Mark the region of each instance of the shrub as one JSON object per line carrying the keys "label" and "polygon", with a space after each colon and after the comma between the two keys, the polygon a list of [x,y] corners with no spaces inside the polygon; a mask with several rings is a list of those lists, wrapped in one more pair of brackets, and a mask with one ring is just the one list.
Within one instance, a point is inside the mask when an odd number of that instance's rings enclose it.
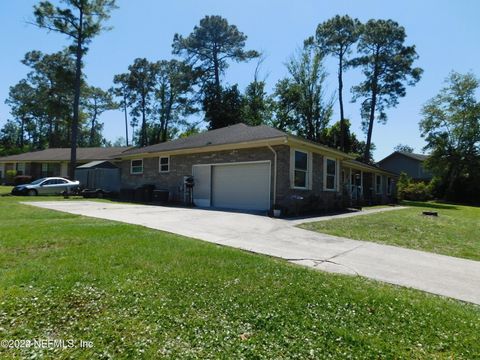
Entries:
{"label": "shrub", "polygon": [[32,176],[20,175],[14,177],[14,184],[15,186],[19,185],[26,184],[30,183],[32,180]]}
{"label": "shrub", "polygon": [[397,192],[399,200],[425,201],[432,199],[432,186],[423,182],[415,182],[409,177],[404,173],[402,173],[397,183]]}
{"label": "shrub", "polygon": [[14,179],[17,174],[17,171],[15,170],[7,170],[5,174],[5,181],[7,185],[13,185],[14,183]]}
{"label": "shrub", "polygon": [[426,201],[432,199],[430,187],[423,182],[419,182],[417,183],[411,182],[403,191],[403,197],[405,200],[420,201]]}

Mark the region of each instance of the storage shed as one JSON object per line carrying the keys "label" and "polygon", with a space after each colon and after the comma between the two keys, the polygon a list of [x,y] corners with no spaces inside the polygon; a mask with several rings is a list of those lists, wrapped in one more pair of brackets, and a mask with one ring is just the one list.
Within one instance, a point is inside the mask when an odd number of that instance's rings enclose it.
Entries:
{"label": "storage shed", "polygon": [[77,167],[75,171],[75,179],[79,181],[81,188],[93,190],[102,190],[110,192],[119,192],[120,188],[120,169],[114,164],[108,161],[102,160],[104,161],[93,161]]}

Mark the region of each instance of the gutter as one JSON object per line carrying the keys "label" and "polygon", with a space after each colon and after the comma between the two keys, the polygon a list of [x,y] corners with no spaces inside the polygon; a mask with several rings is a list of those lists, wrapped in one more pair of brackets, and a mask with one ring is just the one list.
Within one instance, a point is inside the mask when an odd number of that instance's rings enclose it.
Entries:
{"label": "gutter", "polygon": [[356,158],[353,156],[338,150],[304,139],[302,139],[292,135],[287,135],[286,137],[288,142],[295,144],[299,144],[308,147],[312,147],[318,150],[320,153],[342,158],[342,160],[353,160]]}
{"label": "gutter", "polygon": [[343,162],[352,168],[359,170],[370,172],[375,172],[394,177],[398,177],[399,175],[390,171],[386,170],[382,168],[363,163],[356,161],[347,160]]}
{"label": "gutter", "polygon": [[272,147],[270,144],[267,144],[268,148],[271,150],[274,155],[274,173],[273,182],[274,180],[273,189],[273,206],[277,205],[276,204],[276,196],[277,178],[277,153]]}

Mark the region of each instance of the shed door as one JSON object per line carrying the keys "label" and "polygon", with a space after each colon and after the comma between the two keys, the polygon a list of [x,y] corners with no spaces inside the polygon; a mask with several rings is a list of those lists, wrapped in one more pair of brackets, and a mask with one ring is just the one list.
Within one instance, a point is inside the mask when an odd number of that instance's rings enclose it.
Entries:
{"label": "shed door", "polygon": [[270,163],[253,163],[220,165],[213,165],[211,174],[212,182],[212,206],[221,208],[225,208],[247,210],[268,210],[270,207]]}

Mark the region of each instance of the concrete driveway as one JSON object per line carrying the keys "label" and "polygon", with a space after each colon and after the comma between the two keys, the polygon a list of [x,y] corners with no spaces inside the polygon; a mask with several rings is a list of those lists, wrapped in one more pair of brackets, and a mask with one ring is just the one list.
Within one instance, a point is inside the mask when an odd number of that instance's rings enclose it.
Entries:
{"label": "concrete driveway", "polygon": [[480,262],[462,259],[413,250],[321,234],[297,228],[298,220],[293,221],[276,219],[250,214],[208,210],[88,201],[49,201],[25,203],[30,205],[69,213],[145,226],[151,228],[170,232],[214,243],[281,258],[290,262],[330,272],[364,276],[373,279],[389,283],[413,288],[473,303],[480,304]]}

